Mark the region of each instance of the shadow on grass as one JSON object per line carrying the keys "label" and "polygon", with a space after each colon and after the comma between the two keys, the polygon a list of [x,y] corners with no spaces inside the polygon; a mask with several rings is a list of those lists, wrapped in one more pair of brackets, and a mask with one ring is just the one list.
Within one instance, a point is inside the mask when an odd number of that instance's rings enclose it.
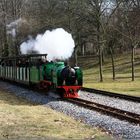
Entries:
{"label": "shadow on grass", "polygon": [[[93,69],[93,70],[98,68],[99,64],[98,62],[98,58],[96,57],[97,58],[93,57],[95,58],[90,58],[86,57],[88,58],[79,58],[79,62],[78,65],[84,70]],[[121,58],[116,58],[115,61],[115,66],[116,72],[122,71],[127,72],[131,72],[131,61],[132,60],[128,61],[128,57],[125,57]],[[106,59],[103,65],[103,68],[104,72],[111,71],[112,71],[112,67],[110,58],[109,58],[107,59]],[[140,65],[140,61],[139,60],[140,58],[137,58],[135,60],[135,67],[139,66]]]}
{"label": "shadow on grass", "polygon": [[[124,76],[126,77],[117,76],[116,79],[123,79],[121,80],[126,79],[131,79],[133,77],[131,76]],[[135,78],[140,78],[140,76],[135,76]]]}

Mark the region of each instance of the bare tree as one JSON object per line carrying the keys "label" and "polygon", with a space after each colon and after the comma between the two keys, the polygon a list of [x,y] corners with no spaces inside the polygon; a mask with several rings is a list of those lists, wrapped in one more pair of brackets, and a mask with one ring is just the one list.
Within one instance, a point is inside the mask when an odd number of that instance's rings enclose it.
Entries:
{"label": "bare tree", "polygon": [[124,38],[126,39],[127,43],[127,44],[131,50],[131,58],[132,80],[133,82],[135,79],[135,71],[134,67],[135,63],[135,49],[138,45],[140,41],[140,32],[139,34],[140,30],[140,13],[139,15],[140,11],[140,5],[139,1],[135,0],[129,0],[127,1],[123,1],[121,6],[119,10],[121,10],[121,30],[117,29],[117,31],[121,33]]}
{"label": "bare tree", "polygon": [[105,45],[106,47],[107,38],[106,40],[107,32],[107,28],[110,23],[110,20],[113,14],[114,14],[120,3],[117,6],[116,3],[114,1],[108,0],[88,0],[89,7],[88,8],[87,7],[90,18],[89,16],[89,21],[91,22],[94,29],[94,36],[96,36],[96,42],[98,50],[99,62],[100,80],[102,83],[103,79],[103,67],[102,69],[103,61],[103,52]]}

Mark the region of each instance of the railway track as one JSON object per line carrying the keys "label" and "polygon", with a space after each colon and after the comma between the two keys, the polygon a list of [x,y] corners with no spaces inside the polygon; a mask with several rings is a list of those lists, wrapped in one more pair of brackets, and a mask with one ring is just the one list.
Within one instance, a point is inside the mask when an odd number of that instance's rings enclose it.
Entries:
{"label": "railway track", "polygon": [[122,99],[131,101],[140,103],[140,97],[133,96],[127,95],[116,93],[111,92],[107,91],[99,90],[90,88],[86,88],[84,87],[83,86],[82,91],[86,91],[92,93],[103,95],[113,97]]}
{"label": "railway track", "polygon": [[[133,113],[126,111],[122,110],[112,107],[104,105],[97,103],[82,99],[78,98],[65,98],[67,99],[62,99],[64,100],[75,104],[79,106],[81,106],[87,108],[91,110],[94,110],[100,112],[104,114],[106,114],[110,116],[112,116],[119,119],[129,121],[127,122],[138,124],[140,125],[140,115],[138,114]],[[35,89],[31,88],[27,87],[29,86],[21,86],[23,87],[30,90],[40,92],[38,93],[45,94],[45,91],[34,88]]]}
{"label": "railway track", "polygon": [[[140,126],[140,115],[138,114],[132,113],[128,111],[121,110],[116,108],[104,105],[97,103],[82,99],[78,98],[65,98],[67,99],[63,99],[63,100],[79,105],[77,106],[81,106],[87,108],[91,110],[94,110],[102,113],[105,114],[112,116],[116,118],[118,118],[122,120],[125,120],[132,123],[139,124]],[[46,94],[47,93],[43,90],[42,90],[35,88],[31,88],[25,85],[24,86],[19,84],[17,84],[15,85],[22,86],[24,88],[34,91],[38,92],[42,94]],[[88,92],[93,92],[94,90],[95,89],[92,89],[88,90]],[[115,97],[114,96],[113,95],[111,95],[111,96]],[[115,96],[116,97],[117,97],[119,96]]]}
{"label": "railway track", "polygon": [[100,104],[93,102],[78,98],[77,99],[73,98],[75,99],[65,99],[66,101],[76,104],[76,105],[84,107],[90,109],[90,110],[94,110],[100,112],[104,114],[106,114],[110,116],[112,116],[121,120],[123,120],[127,121],[131,123],[139,124],[140,126],[140,115],[138,114],[133,113],[126,111],[122,110],[112,107]]}

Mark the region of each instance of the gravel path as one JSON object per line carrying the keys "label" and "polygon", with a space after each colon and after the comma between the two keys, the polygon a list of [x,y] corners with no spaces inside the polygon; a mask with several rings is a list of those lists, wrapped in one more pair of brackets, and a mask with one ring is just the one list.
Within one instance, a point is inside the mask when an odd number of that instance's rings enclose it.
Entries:
{"label": "gravel path", "polygon": [[132,101],[129,101],[121,99],[111,97],[107,96],[100,95],[96,94],[83,91],[80,91],[80,98],[85,99],[90,101],[94,101],[94,102],[109,106],[117,108],[128,111],[135,113],[140,114],[140,103],[136,103]]}
{"label": "gravel path", "polygon": [[64,113],[72,117],[92,126],[95,126],[103,128],[104,130],[112,133],[117,139],[121,139],[121,138],[130,140],[139,140],[140,138],[140,126],[137,125],[137,126],[124,121],[121,121],[112,117],[103,115],[95,111],[93,111],[80,107],[77,106],[67,102],[61,101],[57,99],[51,98],[53,97],[48,97],[44,95],[41,95],[35,92],[19,87],[9,84],[2,82],[0,82],[0,87],[2,87],[5,89],[6,89],[12,93],[16,94],[18,96],[25,98],[30,101],[33,102],[43,104],[43,105],[51,107],[51,108]]}

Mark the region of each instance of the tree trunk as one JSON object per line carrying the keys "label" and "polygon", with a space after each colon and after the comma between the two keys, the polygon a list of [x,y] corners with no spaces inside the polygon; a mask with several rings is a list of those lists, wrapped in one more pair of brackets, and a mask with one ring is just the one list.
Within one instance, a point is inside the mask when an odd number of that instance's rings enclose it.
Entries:
{"label": "tree trunk", "polygon": [[102,50],[100,42],[100,25],[98,23],[97,31],[98,35],[97,33],[97,40],[99,52],[99,64],[100,78],[100,82],[103,82],[103,78],[102,65],[103,64],[102,59]]}
{"label": "tree trunk", "polygon": [[131,65],[132,69],[132,81],[136,80],[135,79],[134,64],[134,59],[135,55],[134,57],[135,53],[135,49],[133,45],[132,46],[131,58],[131,62],[132,66]]}
{"label": "tree trunk", "polygon": [[104,56],[104,51],[102,51],[102,63],[104,64],[105,61]]}
{"label": "tree trunk", "polygon": [[15,56],[18,56],[19,54],[19,45],[17,39],[15,41],[15,46],[14,44],[15,50]]}
{"label": "tree trunk", "polygon": [[6,27],[6,22],[3,23],[5,23],[4,28],[4,49],[3,56],[5,56],[5,57],[9,55],[9,51],[7,38]]}
{"label": "tree trunk", "polygon": [[75,48],[74,53],[74,57],[75,65],[76,67],[78,62],[77,55],[77,48]]}
{"label": "tree trunk", "polygon": [[82,46],[82,56],[86,55],[85,54],[85,42]]}
{"label": "tree trunk", "polygon": [[79,48],[81,43],[80,40],[80,34],[78,32],[78,40],[76,41],[78,41],[74,51],[74,54],[75,64],[77,67],[78,61],[77,56],[78,46]]}
{"label": "tree trunk", "polygon": [[99,44],[99,63],[100,75],[100,82],[103,82],[103,78],[102,67],[102,55],[101,46]]}
{"label": "tree trunk", "polygon": [[112,68],[113,80],[117,79],[116,78],[115,74],[115,70],[114,57],[113,52],[111,46],[110,48],[111,60],[112,64]]}

